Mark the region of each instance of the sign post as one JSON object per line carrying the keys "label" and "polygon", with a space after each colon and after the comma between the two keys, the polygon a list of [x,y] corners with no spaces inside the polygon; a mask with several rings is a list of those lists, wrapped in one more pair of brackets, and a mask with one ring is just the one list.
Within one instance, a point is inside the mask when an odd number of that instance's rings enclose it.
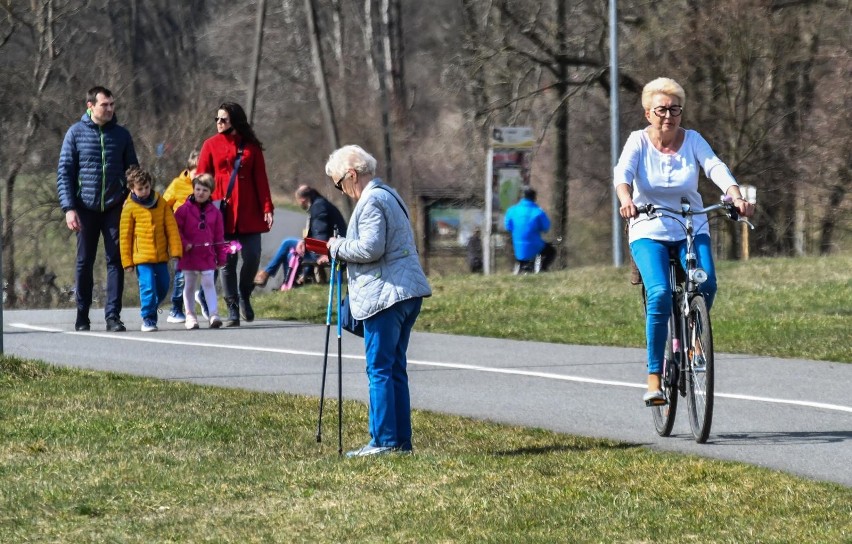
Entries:
{"label": "sign post", "polygon": [[[749,227],[746,222],[741,223],[742,233],[742,249],[741,260],[747,260],[750,258],[749,237]],[[756,187],[751,185],[741,185],[740,189],[744,199],[754,206],[756,203]]]}
{"label": "sign post", "polygon": [[533,147],[535,143],[532,127],[493,127],[491,135],[487,157],[485,190],[485,213],[483,244],[483,272],[490,275],[495,268],[491,247],[503,245],[496,243],[497,231],[503,228],[503,217],[507,208],[517,202],[523,185],[530,185],[530,170]]}

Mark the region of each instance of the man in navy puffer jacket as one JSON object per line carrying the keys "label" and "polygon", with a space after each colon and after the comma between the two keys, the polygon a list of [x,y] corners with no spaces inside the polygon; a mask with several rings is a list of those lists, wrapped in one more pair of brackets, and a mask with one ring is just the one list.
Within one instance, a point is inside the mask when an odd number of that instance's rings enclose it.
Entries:
{"label": "man in navy puffer jacket", "polygon": [[119,247],[119,226],[122,207],[128,193],[125,178],[127,168],[138,163],[131,135],[127,129],[118,125],[114,114],[115,102],[111,92],[104,87],[96,86],[87,92],[87,112],[66,133],[59,158],[57,188],[61,208],[65,215],[67,227],[77,233],[76,286],[77,316],[75,326],[76,331],[90,330],[89,309],[92,303],[93,285],[93,271],[99,239],[103,235],[107,269],[107,288],[105,304],[106,329],[116,333],[126,329],[120,318],[124,280]]}

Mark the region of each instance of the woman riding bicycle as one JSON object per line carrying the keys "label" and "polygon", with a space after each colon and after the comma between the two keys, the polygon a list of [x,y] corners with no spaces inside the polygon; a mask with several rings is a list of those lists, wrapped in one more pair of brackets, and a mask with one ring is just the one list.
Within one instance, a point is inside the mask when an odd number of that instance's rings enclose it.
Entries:
{"label": "woman riding bicycle", "polygon": [[[651,219],[638,217],[637,206],[653,204],[679,209],[682,196],[687,198],[692,208],[702,208],[703,204],[698,189],[698,166],[728,196],[733,197],[735,206],[741,216],[750,217],[754,212],[754,206],[743,199],[736,181],[728,168],[715,154],[707,142],[698,132],[681,128],[680,123],[685,101],[685,91],[671,78],[658,78],[645,85],[642,94],[642,104],[649,127],[630,133],[614,171],[614,184],[620,203],[619,215],[630,220],[629,243],[632,256],[641,274],[646,294],[646,328],[648,387],[643,399],[647,404],[665,400],[661,387],[661,373],[668,332],[668,322],[672,307],[672,295],[668,277],[670,248],[676,251],[684,265],[686,251],[685,232],[676,219],[664,216]],[[708,279],[700,287],[710,308],[717,288],[711,250],[708,222],[699,222],[696,230],[695,247],[698,265],[708,273]]]}

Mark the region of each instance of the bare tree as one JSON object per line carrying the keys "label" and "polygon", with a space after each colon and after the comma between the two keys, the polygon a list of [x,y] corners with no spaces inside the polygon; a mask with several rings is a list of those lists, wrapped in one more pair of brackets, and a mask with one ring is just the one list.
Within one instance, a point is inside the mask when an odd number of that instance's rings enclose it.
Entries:
{"label": "bare tree", "polygon": [[17,30],[25,29],[32,41],[26,53],[30,62],[28,73],[22,74],[21,78],[29,90],[24,106],[25,118],[23,130],[14,132],[15,138],[3,143],[6,167],[4,176],[3,197],[3,245],[4,279],[10,287],[7,296],[7,304],[13,308],[17,302],[17,295],[14,287],[17,281],[17,275],[14,228],[15,192],[17,179],[30,152],[39,129],[41,117],[46,113],[44,95],[54,74],[55,63],[60,53],[56,46],[57,37],[54,32],[57,18],[62,17],[63,13],[56,9],[52,0],[34,4],[31,11],[22,10],[18,12],[12,10],[11,4],[0,6],[11,23],[8,33],[2,43],[6,45],[8,41]]}

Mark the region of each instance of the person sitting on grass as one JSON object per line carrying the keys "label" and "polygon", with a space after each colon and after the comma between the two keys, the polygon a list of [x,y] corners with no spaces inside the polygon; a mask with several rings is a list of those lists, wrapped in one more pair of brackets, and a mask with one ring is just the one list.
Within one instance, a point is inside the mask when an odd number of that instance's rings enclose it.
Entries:
{"label": "person sitting on grass", "polygon": [[182,247],[177,225],[171,208],[153,188],[154,184],[153,175],[138,166],[134,165],[126,171],[127,184],[130,194],[122,209],[119,234],[122,265],[126,273],[135,268],[139,284],[142,324],[141,331],[146,332],[157,331],[157,311],[161,302],[167,297],[170,285],[170,276],[168,266],[169,259],[176,260],[182,256]]}
{"label": "person sitting on grass", "polygon": [[[307,185],[301,185],[295,193],[295,197],[301,208],[308,212],[309,217],[303,233],[305,237],[326,241],[335,235],[345,236],[347,227],[346,222],[338,208],[324,197],[315,189]],[[290,251],[294,251],[302,258],[306,257],[306,251],[304,241],[300,239],[287,238],[283,240],[276,254],[266,267],[257,273],[254,279],[254,285],[264,288],[270,277],[274,276],[280,267],[285,271],[285,283],[289,273],[287,262]],[[305,266],[301,272],[300,277],[296,280],[296,284],[303,284],[312,271],[311,266]],[[317,264],[323,264],[324,260],[321,256],[308,252],[307,256]],[[320,277],[319,282],[324,282]]]}

